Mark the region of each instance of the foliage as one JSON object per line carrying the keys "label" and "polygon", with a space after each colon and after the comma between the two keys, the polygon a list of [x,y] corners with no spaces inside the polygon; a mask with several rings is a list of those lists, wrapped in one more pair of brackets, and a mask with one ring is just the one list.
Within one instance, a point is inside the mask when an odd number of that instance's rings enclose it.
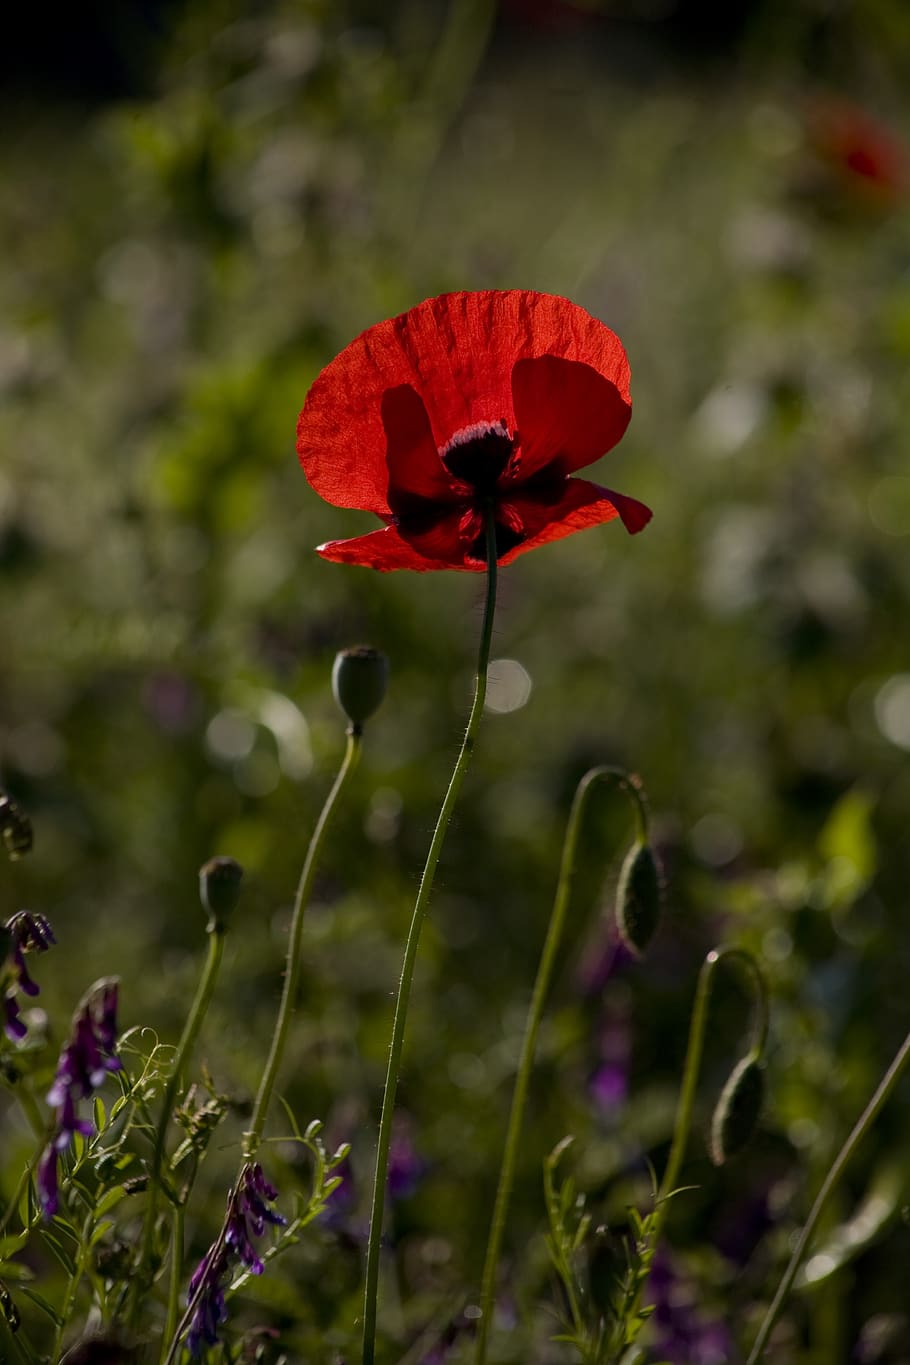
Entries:
{"label": "foliage", "polygon": [[[0,784],[34,823],[35,852],[0,869],[0,919],[26,906],[48,914],[56,934],[24,1045],[2,1051],[0,1214],[4,1220],[1,1307],[36,1353],[51,1353],[65,1296],[84,1325],[122,1301],[121,1242],[134,1244],[144,1191],[128,1184],[145,1160],[204,945],[205,918],[194,902],[197,867],[214,853],[236,856],[248,872],[170,1155],[191,1267],[217,1236],[275,1011],[294,882],[343,739],[326,682],[335,650],[369,639],[392,659],[389,699],[370,731],[358,780],[327,842],[310,914],[284,1093],[295,1115],[323,1114],[329,1154],[350,1143],[342,1187],[261,1278],[235,1285],[230,1323],[266,1360],[355,1358],[365,1213],[389,1021],[410,900],[467,703],[479,587],[458,577],[376,576],[319,562],[311,546],[370,529],[369,518],[320,504],[293,457],[294,421],[313,376],[364,327],[447,288],[528,287],[568,295],[614,327],[632,358],[634,418],[609,476],[656,509],[653,525],[633,543],[606,527],[528,556],[505,571],[488,711],[422,944],[402,1074],[403,1132],[423,1167],[390,1211],[388,1273],[403,1295],[380,1323],[388,1361],[471,1350],[462,1308],[475,1292],[524,1013],[548,914],[565,816],[577,778],[594,762],[616,762],[645,775],[670,892],[646,962],[617,961],[601,904],[611,901],[630,831],[622,809],[605,811],[599,845],[579,858],[570,928],[543,1028],[502,1267],[516,1325],[499,1336],[499,1362],[570,1359],[553,1335],[540,1160],[568,1130],[577,1135],[576,1184],[608,1228],[649,1204],[645,1161],[666,1162],[693,980],[707,947],[724,938],[751,951],[772,975],[774,1011],[762,1128],[742,1162],[715,1173],[693,1145],[666,1223],[678,1302],[740,1327],[741,1351],[830,1161],[908,1026],[902,900],[908,877],[907,479],[910,230],[904,190],[859,177],[818,129],[832,103],[858,111],[906,145],[908,29],[898,0],[841,7],[755,3],[707,39],[691,4],[664,19],[590,5],[275,0],[241,7],[196,2],[167,8],[138,90],[94,105],[34,82],[5,96],[0,301]],[[849,1173],[774,1350],[780,1365],[906,1360],[906,1093],[898,1093]],[[100,971],[121,977],[125,1069],[102,1091],[97,1135],[76,1144],[62,1183],[66,1223],[40,1224],[26,1171],[42,1146],[46,1096],[74,1004]],[[313,1155],[284,1133],[265,1147],[289,1228],[314,1208]],[[696,1123],[706,1127],[743,1021],[740,997],[719,986]],[[163,1322],[170,1288],[156,1279],[148,1311]]]}

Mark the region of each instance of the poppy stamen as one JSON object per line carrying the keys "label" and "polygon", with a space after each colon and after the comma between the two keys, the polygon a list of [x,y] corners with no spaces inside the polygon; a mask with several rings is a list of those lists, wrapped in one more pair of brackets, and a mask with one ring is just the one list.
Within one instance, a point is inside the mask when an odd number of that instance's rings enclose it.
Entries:
{"label": "poppy stamen", "polygon": [[516,440],[510,435],[505,421],[501,420],[493,423],[479,422],[460,429],[439,452],[442,462],[452,476],[470,485],[481,494],[492,493],[502,475],[513,462]]}

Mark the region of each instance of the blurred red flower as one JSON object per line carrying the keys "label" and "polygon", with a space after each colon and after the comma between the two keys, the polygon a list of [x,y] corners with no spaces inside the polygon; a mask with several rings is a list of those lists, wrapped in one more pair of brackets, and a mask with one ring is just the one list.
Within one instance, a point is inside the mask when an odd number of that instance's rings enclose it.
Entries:
{"label": "blurred red flower", "polygon": [[896,197],[906,190],[908,185],[908,157],[906,149],[892,131],[862,109],[845,101],[818,103],[810,112],[809,123],[810,138],[816,151],[832,170],[845,180],[864,186],[867,191],[887,197]]}
{"label": "blurred red flower", "polygon": [[630,533],[641,531],[652,515],[641,502],[569,475],[594,461],[620,441],[630,418],[629,365],[621,342],[606,326],[564,298],[527,291],[486,291],[445,294],[364,332],[332,361],[313,384],[298,422],[297,449],[306,475],[316,492],[333,505],[374,512],[387,527],[350,540],[332,541],[318,548],[323,558],[381,569],[482,571],[486,567],[485,508],[494,507],[498,563],[506,564],[528,550],[619,516]]}

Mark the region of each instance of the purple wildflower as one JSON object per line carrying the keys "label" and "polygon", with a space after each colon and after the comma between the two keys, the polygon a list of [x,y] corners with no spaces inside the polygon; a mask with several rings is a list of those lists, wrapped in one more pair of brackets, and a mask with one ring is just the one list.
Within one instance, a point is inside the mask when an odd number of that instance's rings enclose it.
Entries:
{"label": "purple wildflower", "polygon": [[41,1206],[46,1217],[52,1217],[57,1211],[59,1205],[58,1192],[58,1154],[56,1146],[52,1143],[47,1148],[40,1159],[37,1170],[37,1185]]}
{"label": "purple wildflower", "polygon": [[599,1046],[600,1060],[588,1083],[588,1093],[595,1107],[607,1118],[615,1117],[627,1100],[629,1087],[629,1071],[631,1052],[631,1031],[625,1011],[614,1010],[606,1019],[600,1032]]}
{"label": "purple wildflower", "polygon": [[4,1008],[4,1032],[14,1041],[20,1041],[27,1036],[27,1029],[20,1016],[17,1002],[14,996],[4,996],[3,1002]]}
{"label": "purple wildflower", "polygon": [[227,1318],[223,1283],[229,1268],[229,1258],[227,1248],[223,1240],[219,1240],[210,1249],[191,1278],[188,1293],[188,1302],[194,1304],[193,1316],[187,1338],[187,1344],[193,1358],[200,1356],[203,1343],[209,1346],[216,1345],[218,1328]]}
{"label": "purple wildflower", "polygon": [[197,1268],[191,1279],[188,1292],[188,1303],[192,1311],[186,1343],[192,1355],[198,1358],[204,1345],[216,1345],[218,1328],[226,1320],[225,1283],[233,1259],[238,1259],[252,1274],[261,1274],[264,1267],[252,1238],[263,1236],[267,1224],[284,1225],[287,1221],[270,1206],[279,1194],[266,1180],[258,1162],[243,1167],[236,1188],[230,1191],[222,1231]]}
{"label": "purple wildflower", "polygon": [[736,1357],[732,1338],[724,1323],[701,1314],[696,1310],[694,1286],[684,1280],[665,1251],[661,1251],[655,1256],[648,1285],[653,1295],[654,1309],[651,1320],[657,1330],[653,1346],[658,1358],[674,1365],[729,1365]]}
{"label": "purple wildflower", "polygon": [[601,935],[586,953],[578,969],[578,983],[584,995],[599,995],[613,975],[636,961],[635,955],[622,939],[612,917],[604,925]]}
{"label": "purple wildflower", "polygon": [[393,1201],[407,1198],[413,1194],[428,1168],[427,1160],[419,1154],[412,1139],[410,1125],[406,1119],[397,1119],[390,1145],[388,1165],[388,1194]]}
{"label": "purple wildflower", "polygon": [[17,989],[32,997],[39,995],[39,987],[30,976],[25,961],[25,955],[31,951],[44,952],[57,941],[45,916],[21,910],[6,923],[3,935],[7,949],[0,964],[0,988],[3,992],[5,1020],[4,1028],[8,1036],[15,1041],[22,1041],[27,1031],[20,1017],[15,995]]}
{"label": "purple wildflower", "polygon": [[261,1274],[264,1268],[252,1239],[263,1235],[267,1224],[282,1225],[287,1221],[269,1206],[277,1197],[279,1192],[266,1181],[259,1163],[246,1167],[238,1186],[236,1197],[226,1219],[225,1230],[225,1243],[236,1252],[244,1265],[255,1274]]}
{"label": "purple wildflower", "polygon": [[56,1109],[54,1134],[38,1166],[37,1183],[40,1202],[47,1217],[52,1216],[57,1207],[57,1155],[68,1148],[77,1134],[90,1137],[94,1130],[90,1121],[79,1118],[77,1104],[80,1099],[88,1098],[100,1087],[108,1073],[121,1069],[121,1061],[113,1054],[116,1043],[116,1018],[118,983],[115,978],[103,978],[94,984],[82,999],[74,1015],[70,1039],[61,1052],[54,1080],[46,1101]]}

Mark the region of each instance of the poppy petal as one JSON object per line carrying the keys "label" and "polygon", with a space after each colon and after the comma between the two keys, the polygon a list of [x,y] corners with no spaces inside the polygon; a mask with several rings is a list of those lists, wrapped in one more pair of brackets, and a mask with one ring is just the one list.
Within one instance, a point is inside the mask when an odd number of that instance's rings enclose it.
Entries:
{"label": "poppy petal", "polygon": [[462,513],[460,509],[451,516],[444,518],[433,528],[408,538],[402,535],[397,527],[391,526],[351,539],[332,541],[317,547],[317,552],[324,558],[334,562],[360,565],[383,571],[406,569],[418,571],[465,569],[485,569],[483,564],[464,562],[466,543],[458,534]]}
{"label": "poppy petal", "polygon": [[381,416],[386,438],[387,500],[396,510],[401,502],[413,498],[442,502],[452,502],[459,496],[453,486],[453,479],[446,469],[437,451],[425,406],[419,394],[411,385],[399,385],[384,392],[381,401]]}
{"label": "poppy petal", "polygon": [[613,378],[607,377],[589,364],[552,355],[517,361],[512,371],[512,389],[516,424],[520,440],[520,463],[516,479],[521,484],[555,460],[561,473],[568,474],[597,460],[621,439],[630,421],[631,407],[627,387],[621,390]]}
{"label": "poppy petal", "polygon": [[[386,391],[409,385],[423,401],[437,452],[458,432],[476,423],[504,422],[511,430],[516,426],[512,392],[513,368],[518,361],[549,355],[586,364],[611,383],[627,404],[629,368],[621,343],[610,330],[583,309],[561,297],[519,290],[452,293],[425,301],[407,313],[369,328],[334,359],[313,383],[298,423],[297,450],[305,472],[315,491],[332,504],[389,515],[388,430],[383,426],[382,399]],[[429,446],[423,439],[418,447],[429,464]],[[415,460],[402,460],[410,478]]]}
{"label": "poppy petal", "polygon": [[517,489],[506,505],[514,509],[524,525],[525,539],[500,558],[499,565],[506,565],[525,552],[574,533],[619,517],[630,534],[635,534],[643,529],[651,519],[652,513],[646,506],[635,499],[585,480],[566,479],[558,499],[528,495]]}

